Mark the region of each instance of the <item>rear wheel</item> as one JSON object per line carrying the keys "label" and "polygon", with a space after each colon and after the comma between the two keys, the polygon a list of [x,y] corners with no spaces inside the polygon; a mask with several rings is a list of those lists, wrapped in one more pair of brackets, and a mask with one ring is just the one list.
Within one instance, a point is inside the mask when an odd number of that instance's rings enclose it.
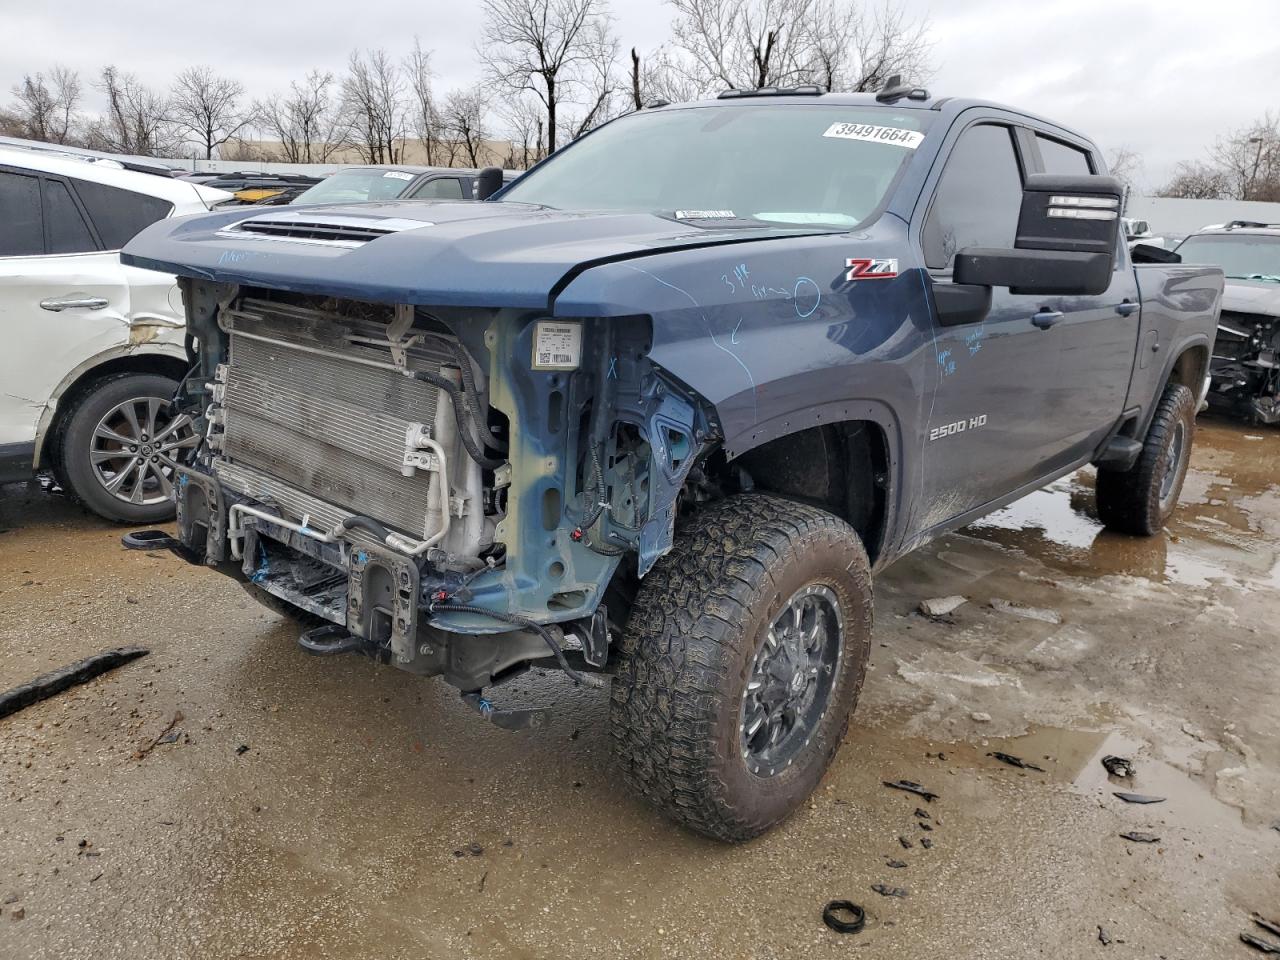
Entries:
{"label": "rear wheel", "polygon": [[1096,484],[1096,495],[1099,517],[1109,529],[1134,535],[1151,536],[1160,531],[1169,520],[1177,504],[1189,463],[1195,425],[1195,398],[1190,389],[1180,384],[1170,384],[1166,388],[1158,404],[1138,459],[1130,469],[1121,471],[1099,468]]}
{"label": "rear wheel", "polygon": [[843,521],[816,508],[753,493],[720,502],[693,519],[642,584],[623,639],[611,697],[612,737],[627,783],[677,821],[701,833],[726,841],[744,841],[762,833],[797,809],[819,784],[843,738],[864,677],[870,642],[872,603],[869,564],[858,535]]}
{"label": "rear wheel", "polygon": [[154,523],[173,518],[175,510],[172,497],[174,469],[198,441],[189,417],[171,412],[170,401],[178,383],[161,375],[128,373],[98,380],[81,393],[61,431],[56,461],[59,473],[74,496],[94,512],[110,520],[129,523]]}

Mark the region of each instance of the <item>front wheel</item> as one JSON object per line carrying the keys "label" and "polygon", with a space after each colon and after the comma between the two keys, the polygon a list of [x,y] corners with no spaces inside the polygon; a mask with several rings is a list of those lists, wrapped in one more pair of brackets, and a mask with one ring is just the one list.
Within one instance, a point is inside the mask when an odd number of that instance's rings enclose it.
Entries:
{"label": "front wheel", "polygon": [[1176,506],[1189,464],[1195,425],[1195,397],[1185,385],[1171,384],[1165,388],[1151,422],[1138,459],[1129,470],[1121,471],[1099,468],[1096,482],[1096,498],[1099,517],[1105,526],[1115,531],[1140,536],[1153,536],[1166,525]]}
{"label": "front wheel", "polygon": [[733,497],[707,508],[679,532],[673,550],[658,562],[641,586],[622,643],[611,696],[612,738],[627,783],[675,820],[703,834],[726,841],[745,841],[761,834],[796,810],[817,786],[844,737],[864,676],[870,646],[872,600],[869,564],[858,535],[841,520],[819,509],[769,496],[753,494]]}
{"label": "front wheel", "polygon": [[170,400],[178,385],[173,379],[161,375],[129,373],[107,377],[90,385],[77,399],[63,429],[56,463],[72,494],[89,509],[112,521],[143,524],[161,522],[174,517],[173,489],[174,471],[198,441],[189,416],[171,412]]}

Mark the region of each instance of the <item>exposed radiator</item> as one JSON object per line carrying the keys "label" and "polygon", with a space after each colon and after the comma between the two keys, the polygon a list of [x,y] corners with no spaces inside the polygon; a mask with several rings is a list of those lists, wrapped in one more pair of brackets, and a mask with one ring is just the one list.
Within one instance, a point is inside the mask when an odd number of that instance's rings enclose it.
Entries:
{"label": "exposed radiator", "polygon": [[[316,501],[338,507],[341,511],[369,516],[412,537],[434,533],[440,522],[434,475],[419,471],[407,477],[402,474],[407,430],[411,423],[433,425],[440,390],[396,371],[358,362],[360,356],[390,357],[388,350],[370,347],[365,324],[354,321],[349,326],[330,317],[305,316],[297,307],[277,311],[265,305],[255,311],[239,311],[230,318],[230,354],[223,398],[224,422],[223,456],[231,462],[222,468],[228,480],[256,498],[273,500],[296,520],[305,511],[322,516],[333,512],[316,508]],[[442,345],[434,355],[417,349],[414,366],[438,369],[448,358]],[[326,327],[324,338],[313,336],[317,321]],[[275,343],[254,339],[254,335],[269,336]],[[307,350],[324,349],[324,355]]]}

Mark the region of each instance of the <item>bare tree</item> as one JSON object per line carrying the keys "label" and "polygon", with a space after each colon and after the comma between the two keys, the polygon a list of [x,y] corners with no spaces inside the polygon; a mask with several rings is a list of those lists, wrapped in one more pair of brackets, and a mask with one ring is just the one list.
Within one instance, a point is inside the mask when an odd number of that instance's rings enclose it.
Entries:
{"label": "bare tree", "polygon": [[459,146],[471,167],[480,167],[486,134],[485,125],[486,100],[482,90],[478,88],[467,90],[454,90],[447,96],[442,112],[444,127],[449,139]]}
{"label": "bare tree", "polygon": [[1197,199],[1225,199],[1230,197],[1230,187],[1222,171],[1206,163],[1199,161],[1191,161],[1178,164],[1170,181],[1158,191],[1158,196]]}
{"label": "bare tree", "polygon": [[526,96],[506,101],[500,108],[498,112],[503,124],[504,134],[508,139],[507,155],[501,160],[504,167],[518,169],[526,169],[542,159],[545,127],[545,113],[541,103],[535,98]]}
{"label": "bare tree", "polygon": [[8,125],[17,136],[45,142],[63,144],[74,140],[73,131],[79,120],[77,112],[82,92],[78,73],[61,66],[53,66],[47,77],[42,73],[24,76],[22,83],[14,86],[11,91],[15,101],[6,112],[11,119]]}
{"label": "bare tree", "polygon": [[254,121],[254,111],[242,107],[241,102],[245,92],[243,84],[236,80],[217,76],[209,66],[192,66],[178,74],[171,89],[169,115],[176,130],[198,145],[206,159],[212,159],[215,150],[237,135]]}
{"label": "bare tree", "polygon": [[436,104],[433,90],[434,72],[431,65],[431,52],[422,49],[419,39],[415,36],[413,49],[405,61],[404,66],[411,94],[411,124],[414,134],[422,144],[427,165],[436,165],[445,152],[441,143],[443,122]]}
{"label": "bare tree", "polygon": [[622,87],[620,78],[616,75],[619,47],[617,40],[611,35],[608,20],[601,18],[585,27],[588,38],[585,45],[591,52],[591,58],[585,63],[581,78],[581,112],[567,119],[566,125],[571,132],[572,139],[576,139],[594,127],[626,111],[627,106],[621,94]]}
{"label": "bare tree", "polygon": [[1141,157],[1127,146],[1123,144],[1107,151],[1106,156],[1108,173],[1119,181],[1127,189],[1131,190],[1136,186],[1136,182],[1142,171],[1142,164]]}
{"label": "bare tree", "polygon": [[633,47],[630,82],[632,103],[638,108],[655,101],[675,103],[697,99],[702,93],[700,86],[693,80],[688,65],[681,62],[679,54],[664,46],[644,57]]}
{"label": "bare tree", "polygon": [[683,56],[672,61],[673,68],[704,95],[726,88],[751,89],[760,87],[814,84],[828,90],[860,91],[878,89],[893,75],[900,74],[918,82],[929,78],[928,21],[911,19],[888,0],[874,10],[855,0],[668,0],[675,9],[674,43]]}
{"label": "bare tree", "polygon": [[346,123],[333,92],[334,74],[316,69],[309,72],[303,81],[293,81],[288,97],[256,104],[255,110],[264,128],[279,141],[283,161],[296,163],[326,163],[333,154],[347,143]]}
{"label": "bare tree", "polygon": [[90,125],[87,139],[90,145],[118,153],[158,156],[174,152],[179,145],[174,138],[168,116],[169,102],[164,95],[145,86],[132,74],[119,71],[113,64],[102,69],[97,86],[107,98],[107,112]]}
{"label": "bare tree", "polygon": [[1280,200],[1280,122],[1272,114],[1268,113],[1248,127],[1238,130],[1218,139],[1211,151],[1211,162],[1222,174],[1228,186],[1229,194],[1233,199],[1271,201]]}
{"label": "bare tree", "polygon": [[403,73],[383,48],[362,54],[357,50],[351,53],[348,63],[348,74],[342,82],[342,101],[349,120],[352,141],[369,163],[395,163],[400,160],[401,149],[406,130],[406,105]]}
{"label": "bare tree", "polygon": [[[607,53],[601,46],[611,44],[607,0],[482,0],[484,27],[478,52],[490,81],[512,98],[531,91],[541,102],[546,114],[546,151],[555,151],[562,122],[561,106],[576,102],[584,93],[589,101],[599,101],[599,64]],[[594,103],[586,103],[587,116],[593,112]],[[579,118],[573,125],[580,128],[584,118]]]}

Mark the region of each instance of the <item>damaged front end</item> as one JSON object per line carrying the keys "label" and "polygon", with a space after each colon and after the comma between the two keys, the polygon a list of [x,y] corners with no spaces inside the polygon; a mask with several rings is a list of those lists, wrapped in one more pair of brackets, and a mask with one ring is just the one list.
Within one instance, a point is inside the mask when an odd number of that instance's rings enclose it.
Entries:
{"label": "damaged front end", "polygon": [[1264,314],[1229,310],[1223,310],[1220,316],[1211,365],[1212,383],[1208,397],[1211,404],[1256,423],[1271,424],[1280,422],[1280,318]]}
{"label": "damaged front end", "polygon": [[311,652],[361,650],[404,669],[443,678],[471,695],[551,656],[572,673],[607,666],[611,609],[624,614],[629,580],[642,575],[671,545],[677,500],[691,469],[719,438],[713,410],[648,359],[651,333],[647,317],[563,321],[526,310],[380,304],[183,278],[190,331],[199,344],[198,367],[181,394],[205,439],[176,483],[179,537],[184,553],[313,618],[320,625],[302,637]]}

